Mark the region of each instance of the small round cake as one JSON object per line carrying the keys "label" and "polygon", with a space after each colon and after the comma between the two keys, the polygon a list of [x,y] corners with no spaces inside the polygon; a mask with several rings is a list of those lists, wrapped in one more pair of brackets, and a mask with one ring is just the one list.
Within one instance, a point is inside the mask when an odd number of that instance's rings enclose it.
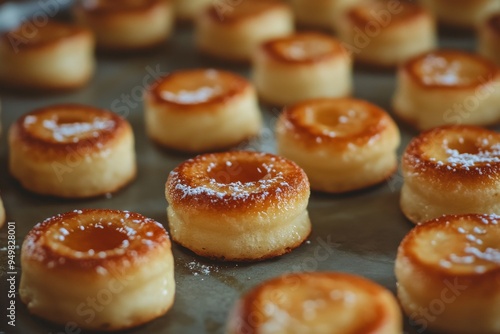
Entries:
{"label": "small round cake", "polygon": [[63,91],[76,89],[85,85],[93,75],[95,66],[94,53],[94,39],[92,33],[87,29],[67,24],[51,21],[39,27],[30,22],[26,22],[19,27],[0,36],[0,84],[3,88],[28,91]]}
{"label": "small round cake", "polygon": [[81,105],[68,104],[50,106],[33,111],[20,117],[11,127],[9,133],[9,165],[11,174],[28,190],[39,194],[73,198],[93,197],[117,191],[135,178],[136,168],[133,133],[130,124],[124,119],[109,111]]}
{"label": "small round cake", "polygon": [[247,139],[258,135],[262,126],[262,119],[255,90],[251,84],[244,78],[229,72],[211,69],[196,69],[173,72],[152,85],[145,95],[145,120],[147,132],[150,138],[160,145],[171,149],[188,152],[203,152],[217,150],[234,146]]}
{"label": "small round cake", "polygon": [[478,30],[478,37],[479,41],[478,48],[479,53],[485,57],[496,63],[497,66],[500,66],[500,9],[498,13],[490,17],[490,18],[481,23]]}
{"label": "small round cake", "polygon": [[500,311],[500,216],[468,214],[443,216],[414,228],[404,239],[399,247],[395,267],[399,300],[405,312],[410,318],[410,323],[418,324],[421,330],[430,329],[434,332],[470,334],[485,333],[500,333],[500,324],[498,315]]}
{"label": "small round cake", "polygon": [[348,99],[318,99],[304,101],[286,108],[280,116],[276,125],[277,153],[292,160],[302,167],[307,174],[313,190],[335,193],[346,192],[363,188],[377,184],[387,179],[397,169],[397,160],[396,151],[400,142],[400,135],[397,126],[387,113],[376,106],[362,100]]}
{"label": "small round cake", "polygon": [[220,6],[215,3],[204,11],[197,19],[196,26],[196,39],[197,47],[204,53],[217,58],[239,62],[249,62],[253,53],[261,43],[271,39],[288,35],[294,32],[293,12],[287,3],[277,0],[253,0],[251,1],[242,1],[235,5]]}
{"label": "small round cake", "polygon": [[112,210],[74,210],[48,219],[36,225],[27,235],[22,245],[21,260],[22,271],[19,293],[21,299],[31,313],[52,322],[64,325],[72,322],[81,329],[105,331],[120,330],[140,325],[165,314],[173,304],[175,291],[174,266],[169,237],[164,228],[157,222],[136,213]]}
{"label": "small round cake", "polygon": [[380,334],[402,334],[402,316],[396,299],[391,292],[376,283],[364,278],[350,274],[329,272],[309,272],[288,274],[266,281],[248,292],[236,303],[229,317],[227,333],[232,334],[258,333],[263,334],[288,333],[343,334],[363,333]]}
{"label": "small round cake", "polygon": [[494,13],[500,11],[500,1],[496,0],[420,0],[423,6],[424,6],[438,18],[439,22],[446,26],[458,28],[474,29],[489,16]]}
{"label": "small round cake", "polygon": [[354,56],[355,60],[363,64],[379,68],[392,68],[412,57],[435,48],[437,44],[437,36],[434,19],[431,14],[418,5],[408,2],[373,0],[353,7],[340,19],[337,28],[337,34],[343,42],[343,46]]}
{"label": "small round cake", "polygon": [[326,30],[330,30],[337,24],[339,20],[351,7],[360,3],[366,2],[366,0],[291,0],[292,7],[298,24],[305,27],[320,28]]}
{"label": "small round cake", "polygon": [[500,202],[496,199],[500,184],[500,134],[476,126],[445,126],[427,131],[412,140],[405,151],[402,160],[402,169],[404,180],[400,198],[401,209],[408,219],[415,223],[424,222],[448,214],[482,213],[493,214],[500,214]]}
{"label": "small round cake", "polygon": [[169,205],[167,212],[172,239],[200,256],[227,261],[258,261],[282,255],[301,245],[310,234],[311,226],[307,209],[310,191],[306,174],[295,163],[275,155],[245,151],[234,151],[221,153],[201,155],[186,161],[172,171],[166,184],[166,198]]}
{"label": "small round cake", "polygon": [[86,26],[93,31],[96,37],[97,47],[100,51],[117,53],[122,52],[135,52],[154,48],[164,43],[171,34],[174,21],[174,8],[170,0],[130,0],[126,1],[106,0],[81,0],[74,6],[74,16],[81,25]]}
{"label": "small round cake", "polygon": [[254,55],[253,60],[253,80],[260,96],[265,102],[275,105],[284,105],[298,102],[307,99],[323,97],[342,97],[350,95],[352,91],[352,62],[351,58],[339,41],[327,35],[316,33],[300,33],[293,35],[271,40],[262,44]]}
{"label": "small round cake", "polygon": [[[174,4],[176,20],[183,22],[190,22],[195,21],[198,16],[202,13],[205,8],[214,3],[214,0],[174,0]],[[222,7],[226,4],[221,4]]]}
{"label": "small round cake", "polygon": [[500,69],[491,62],[479,56],[460,51],[450,50],[440,50],[417,56],[406,63],[399,69],[397,84],[392,104],[395,114],[418,129],[424,130],[443,125],[450,124],[490,125],[500,121],[500,92],[498,88],[500,84]]}

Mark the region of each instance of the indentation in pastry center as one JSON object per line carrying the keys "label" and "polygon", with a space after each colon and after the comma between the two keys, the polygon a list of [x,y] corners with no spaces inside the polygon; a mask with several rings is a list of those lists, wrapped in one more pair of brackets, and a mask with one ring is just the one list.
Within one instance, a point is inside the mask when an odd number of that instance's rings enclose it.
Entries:
{"label": "indentation in pastry center", "polygon": [[461,137],[458,140],[448,143],[448,148],[451,150],[456,150],[458,154],[475,154],[479,153],[480,150],[478,146],[474,140],[466,139]]}
{"label": "indentation in pastry center", "polygon": [[248,161],[243,161],[241,162],[237,161],[229,162],[229,161],[224,164],[220,164],[213,166],[211,166],[207,172],[210,179],[212,179],[216,182],[222,184],[249,183],[253,183],[269,178],[271,170],[270,166],[267,165],[260,162]]}
{"label": "indentation in pastry center", "polygon": [[487,74],[482,64],[477,63],[473,60],[462,57],[458,59],[451,59],[451,57],[446,57],[432,54],[427,56],[420,62],[419,69],[421,79],[424,84],[431,85],[453,86],[458,85],[466,85],[488,80]]}
{"label": "indentation in pastry center", "polygon": [[128,231],[122,226],[112,222],[99,222],[101,223],[84,224],[71,228],[61,227],[58,231],[57,238],[58,242],[75,251],[91,253],[96,253],[110,251],[119,248],[124,248],[128,247],[130,240],[130,231]]}
{"label": "indentation in pastry center", "polygon": [[364,112],[348,106],[335,106],[324,106],[306,109],[306,123],[314,126],[318,128],[322,131],[322,134],[332,137],[337,137],[344,136],[349,134],[361,132],[364,126],[364,120],[367,118]]}
{"label": "indentation in pastry center", "polygon": [[[487,139],[480,140],[479,142],[475,139],[460,137],[454,140],[444,144],[444,157],[437,156],[438,163],[442,164],[446,163],[450,164],[453,168],[458,167],[466,169],[479,166],[488,165],[492,163],[500,163],[500,145],[498,144],[491,145]],[[483,145],[479,145],[480,141]]]}

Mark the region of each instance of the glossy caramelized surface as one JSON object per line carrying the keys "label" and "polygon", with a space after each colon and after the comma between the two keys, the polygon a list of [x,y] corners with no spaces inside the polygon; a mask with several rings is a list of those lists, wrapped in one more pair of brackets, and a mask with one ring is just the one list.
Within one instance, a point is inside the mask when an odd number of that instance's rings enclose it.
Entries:
{"label": "glossy caramelized surface", "polygon": [[349,19],[357,25],[363,25],[372,22],[377,19],[381,19],[379,17],[382,11],[387,11],[390,16],[390,20],[382,25],[383,29],[398,24],[403,24],[412,19],[427,15],[427,12],[420,6],[410,2],[398,2],[396,3],[382,0],[375,0],[353,7],[348,13]]}
{"label": "glossy caramelized surface", "polygon": [[88,266],[125,260],[133,262],[138,261],[148,252],[154,248],[160,246],[170,245],[168,235],[162,226],[153,220],[138,214],[125,211],[111,210],[87,209],[89,210],[76,210],[52,217],[37,225],[30,231],[23,244],[23,256],[35,261],[44,263],[50,267],[58,266],[63,267],[69,266],[73,268],[84,268]]}
{"label": "glossy caramelized surface", "polygon": [[284,120],[285,127],[289,128],[298,136],[304,140],[304,142],[321,143],[325,141],[338,144],[363,144],[377,138],[384,129],[392,122],[389,117],[383,110],[372,104],[364,101],[346,98],[347,99],[318,99],[305,101],[286,108],[284,112],[281,116]]}
{"label": "glossy caramelized surface", "polygon": [[479,85],[489,81],[498,73],[498,69],[493,64],[479,56],[460,51],[443,50],[439,50],[422,55],[415,58],[407,63],[405,70],[409,72],[416,81],[423,86],[432,87],[467,87]]}
{"label": "glossy caramelized surface", "polygon": [[330,36],[319,33],[301,33],[269,41],[263,44],[263,49],[272,57],[280,61],[296,63],[306,63],[319,61],[343,54],[347,55],[340,42]]}
{"label": "glossy caramelized surface", "polygon": [[284,2],[277,0],[253,0],[251,1],[239,1],[236,6],[222,7],[214,2],[214,5],[208,9],[208,13],[211,18],[221,24],[230,24],[244,21],[266,13],[268,11],[278,9],[288,9],[288,6]]}
{"label": "glossy caramelized surface", "polygon": [[403,241],[400,247],[401,251],[412,261],[431,270],[447,275],[462,276],[479,276],[489,274],[500,274],[500,216],[492,215],[451,215],[442,217],[416,227],[408,235]]}
{"label": "glossy caramelized surface", "polygon": [[403,156],[403,169],[427,175],[437,182],[448,182],[452,180],[464,182],[476,182],[480,179],[484,182],[497,182],[500,178],[500,134],[476,126],[444,126],[427,131],[412,140],[408,146]]}
{"label": "glossy caramelized surface", "polygon": [[90,144],[97,148],[101,147],[107,142],[116,136],[118,129],[126,127],[126,122],[119,116],[111,112],[87,106],[70,104],[64,105],[55,105],[36,110],[19,118],[15,124],[14,127],[22,143],[29,145],[33,145],[48,148],[64,148],[73,145]]}
{"label": "glossy caramelized surface", "polygon": [[[340,334],[351,333],[378,333],[386,323],[397,302],[392,301],[393,305],[388,306],[385,297],[389,294],[384,289],[366,279],[348,274],[316,272],[312,273],[292,274],[279,277],[263,283],[245,296],[241,307],[240,320],[244,323],[243,328],[252,333],[304,333],[308,332]],[[396,318],[392,320],[396,323],[401,320]]]}
{"label": "glossy caramelized surface", "polygon": [[27,22],[21,25],[17,28],[2,35],[2,41],[5,46],[15,46],[14,52],[17,48],[18,50],[48,46],[68,38],[82,34],[86,34],[91,35],[88,31],[80,27],[49,20],[45,25],[35,25],[36,30],[32,32],[34,23]]}
{"label": "glossy caramelized surface", "polygon": [[164,102],[181,107],[197,106],[207,104],[218,103],[222,103],[227,99],[231,98],[242,92],[249,87],[249,83],[243,78],[235,74],[229,72],[212,69],[195,69],[175,72],[161,79],[157,84],[152,87],[151,92],[156,101],[160,103]]}
{"label": "glossy caramelized surface", "polygon": [[286,159],[270,154],[245,151],[228,152],[200,155],[181,164],[171,172],[168,178],[166,188],[169,203],[200,207],[206,210],[243,210],[249,206],[254,209],[264,206],[281,206],[281,200],[304,194],[309,195],[309,184],[305,173],[294,163]]}

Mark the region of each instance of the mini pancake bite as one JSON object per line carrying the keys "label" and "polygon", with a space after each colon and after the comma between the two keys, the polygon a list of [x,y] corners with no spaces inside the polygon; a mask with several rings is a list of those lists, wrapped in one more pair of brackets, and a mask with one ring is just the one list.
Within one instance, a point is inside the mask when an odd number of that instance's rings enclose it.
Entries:
{"label": "mini pancake bite", "polygon": [[440,50],[417,56],[406,63],[398,70],[398,78],[396,91],[393,100],[393,108],[395,114],[420,130],[424,130],[434,127],[447,124],[460,124],[489,125],[500,121],[500,70],[491,62],[479,56],[460,51],[450,50]]}
{"label": "mini pancake bite", "polygon": [[[140,214],[124,211],[102,210],[77,210],[52,217],[36,225],[27,235],[22,245],[21,256],[22,272],[19,293],[21,299],[31,313],[52,322],[63,325],[74,323],[80,329],[105,331],[120,330],[140,325],[165,314],[172,307],[175,291],[174,266],[169,237],[164,228],[157,222]],[[93,307],[99,304],[99,311]]]}
{"label": "mini pancake bite", "polygon": [[296,162],[307,174],[313,190],[335,193],[346,192],[372,186],[385,180],[397,169],[397,161],[396,150],[400,142],[400,135],[397,126],[387,113],[376,106],[362,100],[348,99],[315,99],[301,102],[286,108],[280,116],[276,125],[276,131],[277,153]]}
{"label": "mini pancake bite", "polygon": [[255,90],[247,80],[240,76],[229,72],[211,69],[194,69],[174,72],[161,79],[146,92],[145,99],[145,120],[147,132],[150,138],[157,143],[165,147],[181,151],[192,152],[199,152],[217,150],[230,147],[259,134],[262,124],[261,116]]}
{"label": "mini pancake bite", "polygon": [[183,22],[190,22],[195,20],[203,11],[206,8],[214,2],[211,0],[174,0],[175,14],[177,20]]}
{"label": "mini pancake bite", "polygon": [[492,214],[500,214],[500,204],[496,197],[500,187],[500,134],[474,126],[445,126],[428,131],[413,139],[406,149],[403,156],[402,167],[404,182],[401,192],[400,207],[408,219],[415,223],[427,221],[445,214],[485,213]]}
{"label": "mini pancake bite", "polygon": [[435,49],[437,42],[435,23],[431,14],[418,5],[408,2],[373,0],[353,7],[340,19],[337,28],[337,33],[343,44],[353,55],[356,61],[373,67],[390,68],[397,66],[413,56]]}
{"label": "mini pancake bite", "polygon": [[242,151],[229,152],[201,155],[184,162],[171,172],[166,183],[166,198],[169,205],[167,210],[170,230],[173,240],[201,256],[219,260],[232,261],[258,261],[278,256],[289,252],[303,243],[310,233],[311,229],[307,208],[310,191],[307,176],[296,164],[286,159],[270,154]]}
{"label": "mini pancake bite", "polygon": [[294,32],[293,14],[291,9],[287,3],[277,0],[253,0],[240,2],[236,6],[222,7],[215,4],[208,8],[197,18],[196,27],[196,40],[197,46],[202,52],[214,57],[226,60],[241,62],[249,62],[252,55],[260,44],[270,39],[288,35]]}
{"label": "mini pancake bite", "polygon": [[366,0],[292,0],[291,4],[298,24],[302,26],[331,30],[338,22],[342,15],[343,15],[353,6],[368,1]]}
{"label": "mini pancake bite", "polygon": [[255,333],[265,334],[286,333],[344,334],[361,333],[386,334],[398,334],[402,332],[402,318],[397,301],[390,291],[367,279],[349,274],[329,272],[310,272],[289,274],[266,281],[245,294],[236,304],[229,316],[227,333],[232,334]]}
{"label": "mini pancake bite", "polygon": [[260,97],[266,102],[276,105],[285,105],[307,99],[321,97],[341,97],[349,95],[352,91],[352,62],[351,58],[339,41],[327,35],[316,33],[299,33],[289,36],[270,40],[259,47],[253,58],[253,79]]}
{"label": "mini pancake bite", "polygon": [[493,215],[480,215],[468,214],[443,216],[414,228],[404,239],[399,247],[395,267],[395,272],[398,283],[398,297],[405,312],[413,322],[419,324],[418,320],[426,319],[426,328],[439,332],[471,334],[500,332],[500,325],[498,317],[500,310],[500,217]]}
{"label": "mini pancake bite", "polygon": [[50,106],[33,111],[20,117],[11,127],[9,133],[9,172],[28,190],[39,194],[71,198],[80,198],[96,196],[117,191],[133,180],[136,174],[136,167],[134,147],[134,139],[131,127],[127,121],[112,112],[81,105],[68,104]]}
{"label": "mini pancake bite", "polygon": [[73,12],[76,19],[81,25],[86,26],[95,33],[98,50],[108,52],[131,52],[151,49],[164,43],[171,34],[174,20],[174,12],[173,5],[170,0],[123,0],[119,1],[113,0],[80,0],[75,5]]}
{"label": "mini pancake bite", "polygon": [[422,5],[428,9],[432,14],[438,18],[439,22],[446,26],[460,28],[474,29],[490,15],[496,12],[500,11],[500,2],[497,0],[421,0]]}
{"label": "mini pancake bite", "polygon": [[94,54],[94,38],[89,30],[72,25],[50,21],[48,23],[39,27],[30,22],[26,22],[14,30],[4,33],[0,38],[0,85],[4,88],[29,91],[63,91],[76,89],[85,85],[93,75],[95,66]]}
{"label": "mini pancake bite", "polygon": [[496,63],[497,66],[500,66],[500,12],[483,21],[479,27],[478,32],[478,37],[479,41],[478,48],[479,53],[485,57]]}

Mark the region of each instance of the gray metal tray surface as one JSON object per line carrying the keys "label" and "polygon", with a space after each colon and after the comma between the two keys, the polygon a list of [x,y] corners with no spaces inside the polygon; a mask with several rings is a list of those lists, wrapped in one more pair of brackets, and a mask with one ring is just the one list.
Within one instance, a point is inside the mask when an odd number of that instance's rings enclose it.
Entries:
{"label": "gray metal tray surface", "polygon": [[[145,82],[152,82],[153,78],[178,69],[206,67],[224,68],[249,77],[249,67],[230,65],[205,58],[195,51],[192,28],[177,28],[173,37],[164,47],[151,54],[124,58],[99,58],[95,77],[87,87],[69,94],[31,96],[2,93],[2,131],[0,149],[0,186],[9,221],[15,222],[15,234],[18,247],[29,230],[37,223],[56,214],[83,208],[108,208],[134,211],[157,220],[167,227],[166,208],[164,189],[168,173],[177,165],[189,157],[166,152],[151,143],[145,134],[141,93]],[[176,296],[173,308],[164,316],[147,324],[125,332],[130,334],[149,333],[223,333],[228,312],[233,304],[241,294],[265,280],[291,271],[338,271],[352,273],[369,278],[395,292],[396,282],[393,270],[398,244],[413,226],[403,216],[399,208],[399,193],[403,178],[399,172],[384,184],[354,193],[335,196],[313,193],[310,199],[309,209],[313,230],[307,242],[289,254],[272,260],[249,264],[218,263],[206,260],[177,245],[173,245],[175,264]],[[135,133],[138,168],[138,178],[129,186],[112,196],[83,200],[63,200],[35,195],[25,191],[8,173],[7,129],[19,116],[41,106],[68,102],[82,103],[113,110],[126,118],[132,125]],[[80,332],[51,324],[30,315],[16,295],[16,327],[9,326],[5,315],[7,304],[7,229],[5,225],[0,231],[1,312],[0,331],[12,334],[29,333],[52,334]],[[355,68],[355,97],[368,100],[390,111],[390,100],[395,87],[395,76],[393,72],[372,72]],[[273,125],[280,110],[261,106],[266,122],[261,137],[240,148],[274,152]],[[441,46],[472,50],[475,44],[472,36],[447,35],[441,38]],[[411,323],[406,319],[405,333],[424,333],[428,315],[421,314]],[[416,132],[399,122],[402,136],[399,155]],[[16,284],[20,281],[21,270],[19,263],[20,247],[16,248]]]}

